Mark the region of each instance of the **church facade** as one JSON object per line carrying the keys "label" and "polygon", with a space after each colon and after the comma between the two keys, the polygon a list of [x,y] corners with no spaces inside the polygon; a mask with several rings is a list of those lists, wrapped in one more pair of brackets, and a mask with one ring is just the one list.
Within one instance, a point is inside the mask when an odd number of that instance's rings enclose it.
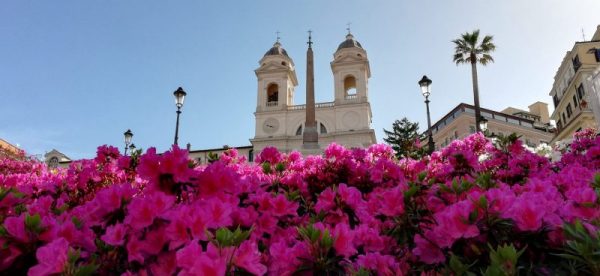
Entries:
{"label": "church facade", "polygon": [[[369,100],[368,81],[371,75],[367,53],[350,32],[334,53],[331,68],[334,78],[333,101],[315,103],[316,130],[318,134],[318,143],[322,151],[330,143],[335,142],[349,148],[358,147],[366,147],[376,142],[375,132],[371,127],[372,114]],[[294,104],[294,97],[295,89],[298,84],[294,63],[278,40],[259,62],[259,68],[255,70],[257,81],[257,104],[255,114],[255,136],[250,140],[254,152],[258,153],[268,146],[274,146],[284,153],[296,150],[307,153],[303,148],[303,134],[306,128],[307,108],[306,104],[298,105]],[[313,78],[312,69],[307,74],[307,79]],[[312,68],[312,51],[310,57],[310,65],[306,68]]]}

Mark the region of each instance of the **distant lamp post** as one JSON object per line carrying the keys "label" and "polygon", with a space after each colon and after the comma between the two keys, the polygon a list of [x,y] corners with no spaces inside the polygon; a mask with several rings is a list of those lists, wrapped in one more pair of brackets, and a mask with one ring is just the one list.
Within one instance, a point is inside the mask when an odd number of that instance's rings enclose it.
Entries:
{"label": "distant lamp post", "polygon": [[131,153],[133,153],[134,152],[136,148],[135,144],[131,143],[133,144],[129,145],[130,154]]}
{"label": "distant lamp post", "polygon": [[430,80],[425,74],[423,77],[418,83],[421,89],[421,92],[425,99],[427,113],[428,129],[428,153],[431,154],[434,150],[435,145],[434,144],[432,134],[431,123],[429,106],[429,102],[430,102],[428,98],[430,96],[431,92],[431,86],[432,80]]}
{"label": "distant lamp post", "polygon": [[176,114],[177,112],[176,126],[174,142],[174,145],[178,145],[178,138],[179,122],[179,118],[181,113],[181,109],[183,105],[185,98],[187,94],[180,86],[173,94],[175,98],[175,101],[177,109]]}
{"label": "distant lamp post", "polygon": [[125,144],[124,153],[125,157],[127,155],[127,151],[130,144],[131,144],[131,139],[132,141],[133,134],[129,128],[124,134],[124,140]]}
{"label": "distant lamp post", "polygon": [[488,129],[488,121],[485,117],[481,116],[479,120],[479,126],[481,131],[485,134]]}

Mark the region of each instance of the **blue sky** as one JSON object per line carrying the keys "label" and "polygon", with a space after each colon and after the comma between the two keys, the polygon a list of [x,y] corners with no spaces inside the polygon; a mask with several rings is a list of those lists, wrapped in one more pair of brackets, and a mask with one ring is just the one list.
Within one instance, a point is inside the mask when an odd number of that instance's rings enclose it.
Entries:
{"label": "blue sky", "polygon": [[262,56],[272,45],[279,29],[283,46],[295,62],[300,85],[296,89],[296,104],[304,103],[306,31],[312,28],[315,54],[316,96],[318,101],[333,101],[333,82],[329,63],[338,44],[344,40],[346,24],[351,21],[352,32],[368,52],[372,74],[369,90],[377,139],[382,142],[384,128],[390,128],[393,121],[405,116],[426,126],[425,107],[416,82],[426,73],[433,81],[431,100],[432,120],[436,121],[460,102],[473,102],[469,66],[455,66],[452,61],[452,40],[464,32],[479,28],[483,34],[492,34],[498,50],[493,54],[497,62],[479,70],[481,104],[485,107],[500,110],[508,106],[523,108],[537,100],[551,103],[550,91],[555,73],[566,51],[571,49],[574,41],[582,40],[582,27],[589,40],[599,23],[600,0],[528,0],[482,1],[478,0],[420,1],[311,0],[301,1],[37,1],[3,1],[0,14],[0,137],[21,147],[31,154],[42,154],[55,148],[73,158],[93,158],[97,145],[108,144],[122,148],[124,131],[129,128],[134,132],[133,142],[139,147],[156,146],[160,151],[169,148],[174,135],[175,109],[172,92],[181,85],[188,93],[181,119],[180,144],[191,142],[193,149],[247,145],[254,134],[254,113],[256,105],[256,78],[253,72]]}

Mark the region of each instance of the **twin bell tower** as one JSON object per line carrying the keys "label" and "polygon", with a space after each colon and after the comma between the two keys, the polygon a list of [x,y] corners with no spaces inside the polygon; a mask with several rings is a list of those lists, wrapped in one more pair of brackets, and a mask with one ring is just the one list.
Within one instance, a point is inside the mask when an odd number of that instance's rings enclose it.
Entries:
{"label": "twin bell tower", "polygon": [[334,77],[334,101],[315,103],[313,41],[309,30],[306,58],[306,104],[294,105],[294,96],[295,88],[298,84],[294,63],[277,38],[272,48],[267,51],[259,62],[260,66],[255,71],[257,78],[257,105],[255,115],[255,137],[250,140],[256,153],[268,146],[273,146],[284,152],[299,151],[305,154],[321,154],[330,143],[335,142],[348,148],[363,147],[376,143],[375,133],[371,126],[372,113],[368,97],[368,81],[371,75],[367,53],[350,32],[346,35],[346,39],[339,45],[333,56],[331,67]]}

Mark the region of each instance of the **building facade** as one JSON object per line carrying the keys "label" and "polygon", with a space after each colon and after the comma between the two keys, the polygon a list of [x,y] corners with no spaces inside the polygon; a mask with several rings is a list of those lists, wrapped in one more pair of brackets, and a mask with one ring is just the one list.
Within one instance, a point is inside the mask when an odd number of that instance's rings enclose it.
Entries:
{"label": "building facade", "polygon": [[[334,78],[334,101],[316,103],[316,119],[319,144],[325,146],[333,142],[349,147],[366,147],[376,142],[375,133],[371,126],[372,115],[369,100],[368,81],[371,75],[367,53],[359,42],[355,40],[352,34],[348,34],[345,39],[335,51],[331,67]],[[284,152],[302,149],[303,134],[306,115],[306,105],[295,105],[294,100],[295,88],[298,84],[294,63],[278,40],[259,62],[260,66],[255,71],[257,78],[257,103],[255,115],[255,136],[251,140],[254,152],[258,153],[268,146],[273,146]]]}
{"label": "building facade", "polygon": [[[487,133],[491,135],[507,135],[515,133],[521,136],[521,140],[528,146],[534,147],[542,143],[548,144],[554,136],[553,128],[549,125],[547,104],[541,102],[537,102],[529,106],[529,111],[525,111],[520,109],[510,107],[501,112],[481,108],[481,116],[485,117],[488,121]],[[469,104],[461,103],[441,119],[432,125],[432,134],[436,149],[442,148],[448,145],[454,140],[463,138],[476,132],[475,121],[475,107]]]}
{"label": "building facade", "polygon": [[589,91],[586,96],[586,100],[592,111],[594,115],[597,125],[600,126],[600,64],[597,68],[587,79],[584,86],[586,91]]}
{"label": "building facade", "polygon": [[586,84],[586,80],[591,77],[600,64],[600,24],[591,41],[576,42],[572,50],[567,52],[554,78],[554,83],[550,95],[552,98],[555,109],[550,118],[556,121],[557,133],[552,142],[570,139],[575,132],[585,128],[598,127],[594,114],[589,104],[587,94],[589,95],[591,87]]}
{"label": "building facade", "polygon": [[51,150],[53,151],[47,152],[44,156],[44,160],[46,164],[47,164],[49,168],[54,168],[61,167],[65,168],[69,166],[69,165],[72,161],[69,157],[55,149]]}
{"label": "building facade", "polygon": [[15,146],[8,142],[0,138],[0,157],[4,157],[12,159],[12,158],[16,158],[24,156],[24,152],[16,146]]}
{"label": "building facade", "polygon": [[214,154],[219,155],[223,154],[225,152],[230,149],[234,149],[238,152],[238,156],[242,156],[246,158],[246,161],[250,162],[254,162],[254,152],[252,146],[230,147],[226,145],[222,146],[224,147],[218,148],[209,149],[193,150],[189,150],[189,158],[194,160],[201,164],[207,164],[210,160],[210,156]]}

